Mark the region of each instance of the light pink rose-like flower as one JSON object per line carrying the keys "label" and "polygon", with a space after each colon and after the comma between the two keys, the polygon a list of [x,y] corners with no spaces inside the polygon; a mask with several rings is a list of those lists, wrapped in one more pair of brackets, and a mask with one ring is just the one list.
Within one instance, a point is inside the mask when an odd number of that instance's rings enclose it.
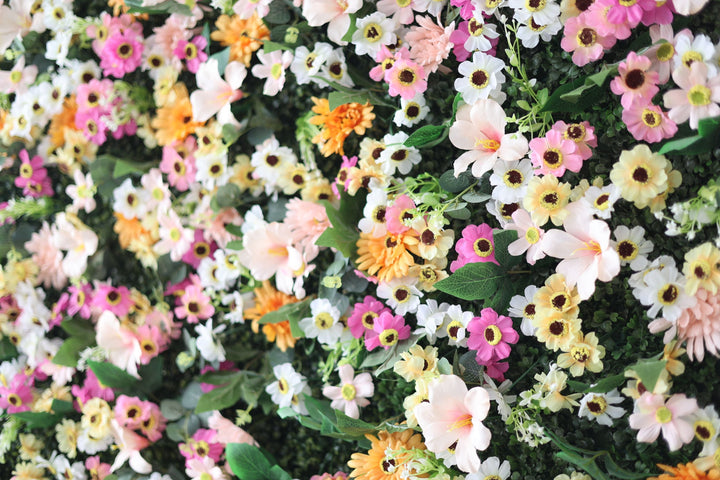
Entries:
{"label": "light pink rose-like flower", "polygon": [[454,45],[450,40],[450,36],[454,29],[454,23],[447,27],[443,27],[433,22],[431,18],[427,16],[419,16],[415,18],[419,26],[412,26],[409,31],[405,36],[405,40],[410,46],[410,58],[421,65],[427,73],[434,73],[439,68],[443,71],[449,71],[448,67],[442,67],[441,64],[449,55]]}
{"label": "light pink rose-like flower", "polygon": [[563,223],[565,230],[553,229],[544,234],[544,251],[550,256],[563,259],[555,270],[566,277],[567,285],[571,288],[576,285],[581,299],[586,300],[594,293],[596,280],[607,282],[611,280],[620,272],[620,262],[618,254],[610,245],[610,230],[607,224],[601,220],[593,220],[592,212],[587,205],[581,202],[575,202],[566,207],[569,213]]}
{"label": "light pink rose-like flower", "polygon": [[332,400],[331,407],[339,410],[343,410],[346,415],[353,418],[359,418],[359,407],[363,407],[369,405],[369,399],[374,393],[374,386],[372,382],[372,376],[368,373],[364,373],[354,376],[354,370],[351,365],[346,364],[338,367],[339,374],[341,383],[340,386],[325,386],[323,389],[323,395]]}
{"label": "light pink rose-like flower", "polygon": [[224,444],[233,443],[245,443],[257,446],[258,444],[252,436],[243,429],[237,426],[231,421],[222,416],[219,411],[215,410],[208,420],[208,426],[217,432],[214,441]]}
{"label": "light pink rose-like flower", "polygon": [[489,393],[483,387],[475,387],[469,390],[462,379],[454,375],[442,375],[430,383],[429,388],[428,402],[424,402],[415,407],[414,412],[423,434],[427,448],[434,453],[444,453],[454,444],[457,465],[460,470],[470,473],[478,472],[481,464],[477,451],[486,449],[490,445],[491,431],[482,424],[488,413],[490,404]]}
{"label": "light pink rose-like flower", "polygon": [[472,164],[472,174],[479,178],[486,172],[492,169],[498,159],[509,162],[521,159],[528,152],[528,142],[521,133],[505,134],[505,127],[507,123],[505,113],[501,106],[495,101],[490,99],[481,99],[471,105],[463,105],[458,109],[455,121],[449,131],[449,138],[455,147],[467,151],[454,161],[454,173],[456,177]]}
{"label": "light pink rose-like flower", "polygon": [[350,27],[350,14],[356,13],[363,5],[363,0],[349,0],[341,2],[334,0],[304,0],[302,7],[302,13],[311,27],[320,26],[328,23],[328,37],[334,42],[339,45],[347,45],[341,38],[346,34]]}
{"label": "light pink rose-like flower", "polygon": [[708,68],[703,62],[695,61],[689,67],[682,67],[675,69],[672,73],[673,80],[680,88],[666,92],[663,97],[664,105],[671,110],[668,113],[669,118],[677,123],[681,123],[689,119],[689,124],[692,129],[697,129],[699,120],[709,117],[720,115],[720,75],[708,79]]}
{"label": "light pink rose-like flower", "polygon": [[671,451],[679,449],[682,445],[691,442],[694,436],[693,420],[692,416],[698,409],[697,401],[682,394],[674,394],[666,402],[662,395],[645,392],[636,400],[634,413],[629,418],[629,424],[631,428],[638,430],[637,438],[639,442],[650,443],[654,442],[661,432]]}

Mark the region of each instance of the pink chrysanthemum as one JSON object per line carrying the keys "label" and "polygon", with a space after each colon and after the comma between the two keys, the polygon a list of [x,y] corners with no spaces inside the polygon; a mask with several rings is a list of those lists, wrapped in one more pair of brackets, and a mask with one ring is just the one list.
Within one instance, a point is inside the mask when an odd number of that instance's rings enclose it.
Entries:
{"label": "pink chrysanthemum", "polygon": [[319,248],[315,243],[322,233],[331,226],[324,206],[320,204],[303,200],[296,198],[292,198],[287,204],[287,213],[284,223],[289,227],[291,235],[292,243],[302,252],[305,262],[310,262],[319,254]]}
{"label": "pink chrysanthemum", "polygon": [[355,338],[359,338],[363,336],[370,336],[373,330],[375,321],[380,314],[386,312],[390,313],[392,311],[380,301],[369,295],[364,298],[363,302],[359,302],[354,305],[353,311],[348,320],[348,325],[352,334]]}
{"label": "pink chrysanthemum", "polygon": [[479,262],[491,262],[499,264],[495,258],[493,233],[491,227],[487,224],[469,225],[464,228],[462,232],[462,237],[456,244],[455,249],[458,254],[458,259],[452,262],[450,267],[451,273],[468,263]]}
{"label": "pink chrysanthemum", "polygon": [[433,22],[431,18],[427,16],[416,16],[416,22],[420,25],[411,27],[409,32],[405,36],[405,40],[410,46],[410,57],[421,66],[427,74],[436,72],[441,67],[441,63],[448,57],[453,45],[450,39],[451,32],[453,32],[453,26],[443,27]]}
{"label": "pink chrysanthemum", "polygon": [[411,331],[410,326],[405,323],[405,319],[399,315],[393,316],[390,311],[384,311],[373,321],[373,330],[366,335],[365,344],[366,348],[371,351],[380,346],[387,350],[393,346],[399,341],[409,338]]}
{"label": "pink chrysanthemum", "polygon": [[622,120],[627,126],[629,131],[636,140],[643,141],[650,143],[655,143],[674,136],[678,129],[677,124],[669,119],[668,115],[658,106],[649,103],[645,104],[637,102],[622,111]]}
{"label": "pink chrysanthemum", "polygon": [[627,110],[633,103],[638,102],[647,103],[659,91],[658,82],[658,76],[657,72],[651,71],[651,63],[650,59],[642,55],[638,55],[634,52],[630,52],[625,61],[620,63],[618,70],[619,75],[612,80],[610,85],[612,92],[617,95],[621,95],[621,104]]}
{"label": "pink chrysanthemum", "polygon": [[467,326],[467,329],[470,333],[467,344],[469,349],[476,351],[476,361],[481,365],[491,364],[508,357],[511,350],[510,344],[515,344],[519,339],[519,335],[513,328],[511,318],[504,316],[500,316],[491,308],[486,308],[481,311],[480,317],[474,317]]}
{"label": "pink chrysanthemum", "polygon": [[27,150],[23,149],[19,154],[21,161],[18,178],[17,176],[14,182],[16,187],[23,189],[23,194],[34,198],[51,195],[54,193],[51,186],[50,180],[47,174],[47,169],[43,168],[43,160],[41,156],[37,155],[30,159]]}
{"label": "pink chrysanthemum", "polygon": [[535,174],[549,175],[553,175],[559,178],[563,176],[566,170],[573,172],[579,172],[583,164],[583,159],[577,151],[574,142],[568,139],[563,138],[562,134],[554,130],[550,130],[545,137],[532,139],[529,143],[530,151],[530,156],[533,166],[537,168]]}

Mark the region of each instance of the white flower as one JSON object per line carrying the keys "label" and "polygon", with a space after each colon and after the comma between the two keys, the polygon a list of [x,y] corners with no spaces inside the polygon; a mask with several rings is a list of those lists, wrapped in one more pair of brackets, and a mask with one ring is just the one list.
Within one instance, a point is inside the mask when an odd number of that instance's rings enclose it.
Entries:
{"label": "white flower", "polygon": [[198,335],[196,341],[196,345],[203,358],[209,362],[221,362],[226,360],[225,351],[221,343],[215,336],[226,329],[226,325],[220,325],[213,329],[212,318],[210,318],[204,327],[201,323],[195,327],[195,331]]}
{"label": "white flower", "polygon": [[495,187],[492,192],[492,198],[505,203],[510,203],[517,202],[523,199],[525,195],[529,181],[534,176],[532,164],[529,159],[525,158],[521,160],[497,162],[493,169],[493,173],[490,177],[490,183]]}
{"label": "white flower", "polygon": [[601,188],[594,186],[589,187],[582,198],[582,201],[587,202],[593,213],[596,217],[604,219],[609,219],[611,216],[614,209],[614,204],[620,196],[620,191],[614,184],[610,184]]}
{"label": "white flower", "polygon": [[334,307],[327,298],[319,298],[312,301],[310,305],[311,311],[311,317],[302,319],[299,323],[307,338],[317,338],[319,342],[326,345],[333,346],[337,343],[344,329],[343,323],[339,321],[341,314],[338,308]]}
{"label": "white flower", "polygon": [[401,98],[401,108],[394,113],[393,121],[396,125],[410,127],[421,121],[426,117],[430,110],[421,92],[411,99],[407,99]]}
{"label": "white flower", "polygon": [[288,407],[293,405],[293,398],[301,393],[307,385],[304,376],[296,372],[290,363],[284,363],[274,367],[273,372],[277,380],[267,386],[265,390],[271,397],[272,401],[280,407]]}
{"label": "white flower", "polygon": [[397,315],[403,315],[416,312],[420,303],[420,299],[423,295],[421,291],[415,286],[417,283],[417,277],[405,276],[407,277],[395,278],[387,282],[380,282],[377,289],[377,296],[386,300],[386,304],[392,308]]}
{"label": "white flower", "polygon": [[295,75],[298,85],[306,84],[312,81],[324,85],[324,82],[318,82],[312,77],[318,74],[321,68],[325,63],[332,50],[332,46],[324,42],[317,42],[312,52],[305,46],[296,47],[294,59],[290,67],[291,72]]}
{"label": "white flower", "polygon": [[404,142],[410,136],[402,131],[392,135],[387,135],[382,139],[386,146],[382,152],[377,162],[381,166],[383,173],[389,176],[394,175],[397,170],[403,175],[407,175],[415,164],[416,166],[421,160],[421,156],[418,150],[414,147],[405,147]]}
{"label": "white flower", "polygon": [[472,312],[462,310],[460,306],[456,305],[451,305],[446,312],[445,318],[441,326],[438,327],[437,333],[437,337],[442,338],[449,337],[449,345],[460,347],[467,347],[467,332],[466,328],[474,316]]}
{"label": "white flower", "polygon": [[505,101],[506,95],[501,89],[505,81],[505,77],[502,73],[505,67],[504,61],[481,52],[475,52],[472,57],[472,61],[463,61],[458,68],[458,72],[462,77],[457,78],[454,83],[455,89],[462,94],[463,99],[467,105],[471,105],[481,99],[486,99],[490,98],[501,104]]}
{"label": "white flower", "polygon": [[581,418],[584,417],[591,420],[596,420],[599,424],[607,426],[612,426],[613,420],[622,417],[625,413],[625,409],[614,405],[622,402],[624,399],[618,392],[616,388],[611,391],[606,393],[588,393],[581,399],[578,414]]}
{"label": "white flower", "polygon": [[508,311],[508,315],[518,318],[522,318],[522,322],[520,328],[522,333],[527,336],[534,336],[537,328],[532,325],[532,321],[535,315],[535,305],[533,301],[535,293],[537,292],[538,287],[534,285],[530,285],[525,288],[523,295],[516,295],[511,298]]}
{"label": "white flower", "polygon": [[207,190],[213,190],[215,187],[227,184],[230,178],[230,171],[227,164],[227,151],[223,150],[208,153],[207,155],[195,155],[197,172],[196,173],[196,180],[202,184]]}
{"label": "white flower", "polygon": [[[354,86],[354,82],[348,73],[345,56],[341,47],[333,50],[329,53],[325,62],[321,67],[320,75],[319,76],[333,82],[335,82],[350,88]],[[329,86],[326,82],[320,81],[316,82],[323,87]]]}
{"label": "white flower", "polygon": [[632,270],[637,271],[644,269],[648,263],[647,254],[653,251],[653,242],[644,239],[645,230],[639,226],[635,226],[631,231],[628,227],[621,225],[614,230],[615,241],[610,244],[618,253],[621,265],[625,265],[629,264]]}
{"label": "white flower", "polygon": [[466,480],[483,480],[487,479],[500,480],[505,480],[510,476],[511,472],[509,461],[505,460],[501,464],[499,458],[493,456],[486,459],[481,464],[479,469],[476,473],[472,473],[466,476]]}
{"label": "white flower", "polygon": [[224,71],[225,81],[221,78],[218,69],[218,60],[210,58],[198,68],[196,75],[198,89],[192,92],[190,96],[194,120],[200,122],[206,121],[216,113],[219,123],[224,124],[240,125],[231,112],[231,103],[241,98],[243,94],[240,88],[247,74],[245,66],[241,63],[235,61],[228,63]]}
{"label": "white flower", "polygon": [[673,266],[666,266],[665,268],[648,270],[643,277],[644,283],[632,291],[642,304],[650,307],[646,315],[651,318],[656,318],[661,309],[663,318],[670,322],[675,322],[686,308],[692,308],[696,303],[696,297],[687,295],[685,291],[686,278]]}
{"label": "white flower", "polygon": [[356,19],[356,24],[357,30],[353,33],[352,42],[355,46],[357,56],[367,54],[374,58],[376,57],[380,50],[382,45],[389,45],[395,43],[397,39],[395,32],[397,24],[391,19],[379,12],[376,12],[371,15]]}
{"label": "white flower", "polygon": [[434,344],[438,329],[443,323],[446,312],[450,305],[444,302],[439,305],[435,299],[428,299],[426,303],[419,305],[416,314],[417,324],[419,328],[413,332],[417,334],[425,334],[430,344]]}
{"label": "white flower", "polygon": [[87,213],[92,212],[96,207],[96,203],[94,199],[94,195],[97,190],[95,186],[90,173],[83,175],[82,171],[78,168],[73,175],[75,183],[66,187],[66,194],[73,199],[73,204],[68,208],[71,212],[76,213],[82,209]]}
{"label": "white flower", "polygon": [[138,190],[133,184],[131,179],[127,178],[122,184],[113,191],[113,210],[118,213],[122,214],[127,219],[140,218],[144,217],[147,211],[147,192],[144,190]]}

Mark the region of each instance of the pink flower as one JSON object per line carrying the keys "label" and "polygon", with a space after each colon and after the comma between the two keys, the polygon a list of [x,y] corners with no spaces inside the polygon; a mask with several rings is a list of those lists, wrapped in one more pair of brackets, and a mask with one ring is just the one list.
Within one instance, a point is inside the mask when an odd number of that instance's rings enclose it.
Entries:
{"label": "pink flower", "polygon": [[185,318],[188,323],[197,323],[201,319],[206,319],[211,317],[215,311],[208,296],[203,293],[201,286],[192,284],[186,287],[184,292],[180,298],[180,305],[174,309],[175,315],[181,319]]}
{"label": "pink flower", "polygon": [[38,69],[36,65],[31,65],[25,68],[25,57],[21,56],[16,62],[11,71],[0,71],[0,92],[7,94],[16,93],[17,96],[27,92],[28,87],[35,81],[37,75]]}
{"label": "pink flower", "polygon": [[572,140],[565,139],[561,133],[555,130],[551,130],[542,138],[535,138],[529,142],[530,152],[530,158],[533,164],[538,170],[534,173],[545,175],[550,174],[561,178],[567,169],[573,172],[579,172],[583,164],[583,159],[576,149],[575,144]]}
{"label": "pink flower", "polygon": [[130,294],[130,290],[124,286],[114,287],[111,285],[101,284],[97,287],[93,297],[93,306],[97,307],[100,311],[109,311],[120,317],[122,317],[128,314],[133,304]]}
{"label": "pink flower", "polygon": [[217,440],[217,433],[213,430],[200,428],[193,434],[192,438],[188,439],[187,443],[181,443],[178,445],[180,452],[186,459],[186,465],[188,460],[197,459],[201,460],[206,457],[210,458],[215,462],[219,461],[224,450],[224,445]]}
{"label": "pink flower", "polygon": [[403,194],[393,200],[393,204],[386,209],[385,217],[387,230],[392,233],[397,235],[409,231],[410,227],[404,223],[405,220],[414,218],[412,212],[416,207],[415,203],[407,195]]}
{"label": "pink flower", "polygon": [[117,398],[114,410],[115,419],[119,424],[119,425],[133,430],[139,428],[142,422],[149,418],[149,411],[143,410],[143,404],[144,402],[137,397],[130,397],[125,395],[121,395]]}
{"label": "pink flower", "polygon": [[271,0],[238,0],[233,6],[233,11],[242,19],[250,19],[255,13],[260,18],[264,17],[269,13]]}
{"label": "pink flower", "polygon": [[225,69],[225,81],[219,75],[217,59],[212,58],[198,68],[196,75],[198,90],[193,91],[190,97],[194,119],[202,123],[217,113],[218,122],[223,123],[239,124],[231,112],[231,103],[242,98],[243,94],[240,88],[246,76],[245,66],[239,62],[230,62]]}
{"label": "pink flower", "polygon": [[494,251],[494,244],[492,228],[485,223],[480,225],[469,225],[464,228],[462,232],[462,237],[456,244],[455,249],[458,254],[458,259],[452,262],[450,269],[452,273],[468,263],[481,262],[492,262],[499,265],[495,258]]}
{"label": "pink flower", "polygon": [[412,23],[414,18],[413,5],[413,0],[406,2],[399,2],[396,0],[381,0],[376,3],[376,7],[378,11],[389,17],[392,15],[392,20],[397,23],[404,25]]}
{"label": "pink flower", "polygon": [[103,144],[107,139],[108,127],[102,119],[100,110],[96,108],[97,109],[81,110],[80,109],[76,112],[75,119],[75,123],[77,127],[81,129],[88,140],[99,146]]}
{"label": "pink flower", "polygon": [[185,472],[192,480],[227,480],[227,476],[220,466],[217,466],[215,461],[208,457],[204,457],[200,458],[193,458],[186,461],[186,468]]}
{"label": "pink flower", "polygon": [[217,432],[214,440],[222,444],[235,443],[246,443],[257,446],[257,443],[251,435],[241,428],[237,426],[231,421],[225,418],[216,409],[212,414],[208,420],[208,426]]}
{"label": "pink flower", "polygon": [[484,308],[481,312],[479,317],[474,317],[470,322],[467,327],[468,332],[470,333],[467,345],[469,349],[476,351],[476,360],[478,364],[483,365],[491,364],[508,357],[511,350],[510,344],[515,344],[519,339],[519,334],[512,328],[512,319],[505,316],[500,316],[491,308]]}
{"label": "pink flower", "polygon": [[159,210],[157,217],[159,228],[159,241],[152,247],[155,252],[162,255],[170,252],[170,259],[176,262],[181,260],[184,254],[189,250],[194,238],[193,231],[183,226],[179,217],[172,208],[167,210]]}
{"label": "pink flower", "polygon": [[147,412],[147,419],[141,421],[140,430],[150,441],[155,442],[162,438],[162,433],[166,430],[167,420],[163,415],[158,405],[150,401],[145,401],[143,404],[143,410]]}
{"label": "pink flower", "polygon": [[118,448],[118,452],[111,468],[111,473],[120,468],[127,460],[132,469],[137,473],[148,474],[152,471],[152,466],[140,455],[140,451],[149,445],[149,441],[143,437],[126,428],[121,427],[114,418],[111,423],[115,439],[115,443]]}
{"label": "pink flower", "polygon": [[631,428],[638,430],[637,438],[639,442],[653,443],[661,432],[668,444],[670,451],[678,450],[682,445],[691,442],[694,436],[693,420],[692,416],[698,409],[697,400],[686,398],[685,394],[674,394],[665,402],[663,395],[650,393],[646,391],[636,400],[634,412],[629,418],[629,424]]}
{"label": "pink flower", "polygon": [[604,53],[604,49],[612,47],[615,42],[615,37],[607,37],[600,35],[598,31],[593,27],[587,17],[587,11],[577,17],[573,17],[568,19],[565,24],[561,46],[564,51],[568,52],[572,52],[572,61],[578,66],[583,66],[602,57]]}
{"label": "pink flower", "polygon": [[399,315],[395,316],[388,310],[381,313],[374,321],[372,331],[366,334],[365,343],[366,348],[370,351],[374,350],[376,347],[381,346],[387,350],[401,340],[409,338],[411,330],[410,326],[405,324],[405,319]]}
{"label": "pink flower", "polygon": [[372,376],[368,373],[364,373],[354,376],[354,370],[351,365],[345,364],[338,367],[341,385],[336,387],[327,385],[323,389],[323,395],[332,400],[331,407],[339,410],[343,410],[346,415],[353,418],[359,418],[359,407],[367,406],[371,402],[367,399],[374,394],[374,386],[372,382]]}
{"label": "pink flower", "polygon": [[168,183],[180,191],[186,191],[195,180],[196,168],[195,163],[195,159],[193,154],[196,149],[196,144],[193,136],[189,136],[184,143],[173,143],[163,147],[163,153],[162,160],[159,167],[162,172],[168,174]]}
{"label": "pink flower", "polygon": [[33,400],[33,391],[32,387],[34,382],[33,378],[26,376],[24,373],[20,372],[14,375],[7,385],[0,383],[0,408],[11,414],[20,412],[29,411]]}
{"label": "pink flower", "polygon": [[32,254],[32,260],[39,268],[37,276],[37,280],[43,283],[45,287],[52,287],[56,289],[61,289],[67,282],[67,277],[62,269],[62,260],[63,256],[61,252],[55,245],[53,239],[53,233],[47,222],[43,222],[42,228],[37,232],[33,233],[30,240],[25,243],[24,247],[28,252]]}
{"label": "pink flower", "polygon": [[191,73],[196,73],[203,62],[207,60],[207,55],[203,50],[207,45],[207,40],[202,35],[197,35],[189,42],[182,38],[177,44],[173,52],[179,59],[184,60],[187,68]]}
{"label": "pink flower", "polygon": [[654,7],[643,11],[643,16],[641,20],[644,26],[661,25],[670,25],[673,20],[675,10],[673,2],[657,2],[656,0]]}
{"label": "pink flower", "polygon": [[354,305],[353,311],[348,320],[348,325],[353,336],[357,338],[372,336],[374,326],[374,322],[381,313],[386,312],[390,313],[392,311],[380,301],[369,295],[364,298],[362,303],[359,302]]}
{"label": "pink flower", "polygon": [[274,96],[283,88],[285,81],[285,72],[292,62],[293,58],[293,52],[277,50],[267,54],[258,51],[257,56],[261,63],[253,66],[251,71],[254,76],[259,79],[266,79],[263,89],[263,95]]}
{"label": "pink flower", "polygon": [[451,0],[451,5],[456,7],[460,7],[460,17],[466,20],[472,17],[475,10],[475,6],[473,0]]}
{"label": "pink flower", "polygon": [[92,287],[87,283],[82,283],[78,285],[70,285],[68,289],[70,296],[68,303],[67,314],[72,315],[79,314],[82,318],[89,319],[91,315],[92,293]]}
{"label": "pink flower", "polygon": [[504,227],[508,230],[514,230],[518,232],[518,239],[508,245],[508,253],[514,256],[518,256],[526,252],[526,260],[530,265],[534,265],[537,260],[544,258],[546,254],[543,250],[544,238],[544,231],[536,223],[532,221],[531,215],[524,209],[519,209],[511,214],[512,222]]}
{"label": "pink flower", "polygon": [[680,36],[691,35],[688,29],[683,30],[674,36],[672,25],[652,25],[649,30],[652,46],[643,54],[651,59],[652,65],[651,69],[658,72],[658,84],[664,84],[669,80],[672,67],[672,61],[675,55],[675,44]]}
{"label": "pink flower", "polygon": [[148,364],[151,360],[167,349],[168,344],[168,340],[158,326],[145,324],[137,328],[136,336],[141,346],[142,355],[141,356],[140,363],[144,365]]}
{"label": "pink flower", "polygon": [[618,0],[613,0],[613,5],[608,12],[607,17],[609,21],[615,24],[626,24],[630,28],[634,28],[640,23],[645,11],[652,10],[655,8],[656,0],[637,0],[633,2],[626,2]]}
{"label": "pink flower", "polygon": [[99,318],[96,327],[96,344],[107,352],[109,362],[118,367],[123,369],[132,375],[139,378],[137,371],[137,366],[140,361],[141,353],[140,344],[132,331],[121,325],[119,320],[111,311],[104,311]]}
{"label": "pink flower", "polygon": [[302,15],[306,18],[309,25],[314,27],[323,25],[329,22],[328,29],[328,36],[330,40],[339,45],[345,45],[348,43],[341,39],[347,33],[350,27],[351,21],[350,15],[356,13],[363,5],[363,0],[349,0],[341,2],[334,0],[304,0],[302,7]]}
{"label": "pink flower", "polygon": [[114,400],[115,396],[113,389],[109,387],[102,386],[97,378],[90,368],[85,370],[86,376],[82,388],[78,385],[72,385],[71,392],[78,402],[82,404],[95,397],[108,401]]}
{"label": "pink flower", "polygon": [[595,289],[595,281],[599,279],[604,282],[609,281],[619,273],[620,267],[620,262],[618,254],[610,245],[610,230],[607,224],[601,220],[593,220],[592,210],[582,202],[576,202],[567,206],[568,214],[563,223],[565,230],[553,229],[545,233],[544,240],[544,250],[550,256],[563,259],[555,270],[565,276],[568,287],[577,286],[579,295],[582,300],[589,299]]}
{"label": "pink flower", "polygon": [[611,38],[614,45],[615,39],[620,40],[628,38],[631,33],[631,29],[626,22],[614,23],[608,19],[609,10],[617,6],[617,0],[595,0],[586,11],[581,14],[590,26],[595,29],[600,36]]}
{"label": "pink flower", "polygon": [[99,480],[103,480],[105,477],[109,476],[111,472],[111,468],[110,464],[105,463],[101,462],[99,456],[95,455],[87,458],[85,462],[85,467],[90,475],[91,478]]}
{"label": "pink flower", "polygon": [[204,232],[200,229],[196,229],[194,233],[194,239],[190,247],[182,257],[182,261],[190,265],[194,268],[197,269],[200,263],[204,258],[208,257],[212,258],[215,251],[218,248],[215,242],[207,242],[204,236]]}
{"label": "pink flower", "polygon": [[47,174],[47,169],[43,168],[43,158],[37,155],[30,159],[27,150],[23,149],[18,153],[21,160],[21,164],[19,168],[19,176],[14,179],[15,186],[23,189],[23,194],[36,198],[43,196],[52,195],[53,193],[49,178]]}
{"label": "pink flower", "polygon": [[443,62],[448,56],[454,44],[450,40],[450,36],[454,29],[454,24],[443,28],[442,26],[434,23],[430,17],[426,16],[416,16],[416,22],[420,25],[411,27],[409,32],[405,36],[405,40],[410,46],[410,57],[422,67],[427,74],[436,72]]}
{"label": "pink flower", "polygon": [[290,229],[292,243],[300,249],[306,262],[312,261],[319,254],[319,248],[315,243],[322,233],[331,226],[327,216],[325,207],[317,203],[305,201],[298,198],[293,198],[287,202],[287,213],[284,222]]}
{"label": "pink flower", "polygon": [[105,43],[100,54],[101,59],[100,66],[103,70],[105,76],[111,75],[118,78],[122,78],[125,74],[133,72],[142,62],[143,45],[142,40],[142,36],[131,30],[126,30],[110,36]]}
{"label": "pink flower", "polygon": [[651,62],[649,58],[641,55],[638,55],[634,52],[630,52],[627,57],[626,61],[620,63],[618,70],[619,75],[612,80],[610,85],[612,92],[618,95],[622,95],[621,100],[622,106],[627,110],[634,102],[640,102],[645,103],[650,101],[655,94],[659,91],[658,82],[658,74],[650,70],[651,66]]}
{"label": "pink flower", "polygon": [[689,119],[689,124],[692,129],[697,129],[699,120],[709,117],[720,115],[720,107],[718,103],[720,99],[720,74],[708,79],[708,69],[704,62],[695,61],[689,67],[680,67],[674,70],[672,74],[673,81],[681,88],[666,92],[663,97],[664,105],[671,110],[668,113],[669,118],[677,123],[681,123]]}
{"label": "pink flower", "polygon": [[627,126],[629,131],[636,140],[644,141],[650,143],[655,143],[668,138],[672,138],[678,130],[677,124],[670,119],[667,114],[658,106],[648,103],[636,102],[623,110],[622,115],[622,120]]}
{"label": "pink flower", "polygon": [[253,277],[258,280],[268,280],[275,274],[278,288],[286,293],[291,293],[293,273],[302,269],[304,262],[301,252],[292,245],[292,233],[287,225],[282,223],[272,222],[246,233],[243,239],[244,248],[238,255],[241,263],[249,269]]}
{"label": "pink flower", "polygon": [[426,74],[423,67],[411,60],[399,58],[395,60],[391,68],[387,70],[384,77],[389,85],[389,95],[393,97],[399,95],[404,99],[408,100],[424,92],[427,88]]}
{"label": "pink flower", "polygon": [[454,161],[454,173],[456,177],[463,172],[472,164],[472,175],[478,178],[493,168],[498,159],[505,161],[513,161],[521,159],[528,152],[528,141],[520,134],[505,134],[506,118],[505,112],[499,104],[491,99],[481,99],[471,105],[463,105],[458,110],[455,121],[449,130],[449,138],[454,146],[463,150],[469,150]]}
{"label": "pink flower", "polygon": [[563,138],[571,140],[575,143],[576,150],[580,155],[583,161],[589,159],[592,155],[592,151],[590,147],[597,147],[597,139],[594,133],[594,127],[590,126],[589,122],[585,121],[578,123],[567,124],[563,121],[558,121],[553,125],[552,129],[561,133]]}
{"label": "pink flower", "polygon": [[453,447],[458,469],[472,474],[479,470],[481,463],[476,450],[484,450],[490,445],[491,431],[481,423],[488,414],[490,403],[488,392],[482,387],[475,387],[469,390],[461,378],[454,375],[442,375],[430,383],[428,390],[428,402],[421,403],[415,407],[414,412],[423,434],[427,448],[437,454],[444,453]]}

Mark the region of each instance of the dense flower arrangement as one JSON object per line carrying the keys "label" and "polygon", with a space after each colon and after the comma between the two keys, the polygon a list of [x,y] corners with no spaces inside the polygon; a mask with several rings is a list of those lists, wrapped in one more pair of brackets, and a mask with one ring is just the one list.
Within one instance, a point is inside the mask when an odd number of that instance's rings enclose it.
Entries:
{"label": "dense flower arrangement", "polygon": [[[720,393],[714,383],[720,373],[720,185],[716,179],[720,140],[720,53],[717,0],[300,0],[122,1],[11,0],[0,8],[0,144],[0,339],[0,470],[9,480],[72,479],[328,480],[487,479],[720,479]],[[322,457],[304,457],[299,448],[322,450]]]}

